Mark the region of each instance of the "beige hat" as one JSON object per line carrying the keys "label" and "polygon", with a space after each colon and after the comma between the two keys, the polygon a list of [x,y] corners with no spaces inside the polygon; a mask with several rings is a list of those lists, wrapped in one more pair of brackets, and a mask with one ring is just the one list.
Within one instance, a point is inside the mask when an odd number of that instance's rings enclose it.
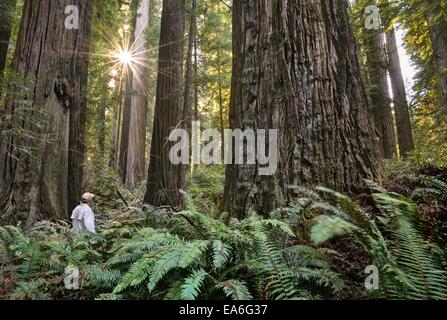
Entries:
{"label": "beige hat", "polygon": [[82,201],[85,202],[91,202],[95,196],[94,194],[90,193],[86,192],[88,193],[84,193],[82,196]]}

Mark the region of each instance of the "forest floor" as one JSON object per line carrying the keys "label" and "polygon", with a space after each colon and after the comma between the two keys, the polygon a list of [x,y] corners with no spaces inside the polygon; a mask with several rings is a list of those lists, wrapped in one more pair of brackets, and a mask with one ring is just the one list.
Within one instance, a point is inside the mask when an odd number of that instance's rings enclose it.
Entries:
{"label": "forest floor", "polygon": [[[187,206],[183,212],[176,212],[167,207],[157,208],[142,204],[144,185],[132,191],[127,190],[110,174],[104,174],[96,179],[89,190],[97,195],[94,205],[98,234],[89,238],[76,238],[70,233],[70,221],[42,221],[31,230],[25,231],[12,227],[0,227],[0,264],[2,268],[0,279],[0,299],[247,299],[251,298],[264,299],[365,299],[373,297],[408,298],[418,297],[445,298],[447,293],[443,279],[413,273],[415,269],[447,271],[447,256],[443,249],[447,243],[447,170],[428,166],[420,168],[401,162],[386,163],[384,178],[380,185],[371,185],[372,192],[347,197],[326,189],[303,189],[301,198],[287,207],[274,210],[268,219],[255,214],[242,221],[232,219],[218,207],[223,197],[224,168],[200,167],[188,176]],[[381,272],[386,274],[381,284],[387,288],[372,294],[364,289],[365,267],[374,263]],[[82,290],[68,290],[64,285],[68,265],[80,269]],[[410,255],[410,260],[423,260],[420,265],[408,267],[408,261],[401,259]],[[416,288],[423,281],[425,288]],[[409,287],[405,290],[399,289],[401,285]]]}

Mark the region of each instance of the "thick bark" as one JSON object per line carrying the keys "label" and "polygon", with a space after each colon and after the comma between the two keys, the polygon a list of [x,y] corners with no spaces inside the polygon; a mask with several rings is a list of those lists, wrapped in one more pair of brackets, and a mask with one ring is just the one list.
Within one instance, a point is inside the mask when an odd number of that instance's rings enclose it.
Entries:
{"label": "thick bark", "polygon": [[3,0],[0,4],[0,15],[1,19],[0,28],[0,77],[2,76],[5,68],[6,60],[10,41],[14,10],[16,6],[17,0]]}
{"label": "thick bark", "polygon": [[[8,130],[4,132],[0,157],[0,172],[2,186],[0,200],[0,223],[24,222],[27,227],[40,218],[66,218],[81,193],[82,167],[84,152],[83,138],[85,123],[86,89],[90,30],[92,5],[90,0],[49,0],[35,1],[27,0],[25,4],[13,64],[14,70],[24,77],[34,76],[34,82],[23,102],[9,97],[6,102],[7,126]],[[65,8],[69,5],[76,5],[79,10],[79,30],[65,28]]]}
{"label": "thick bark", "polygon": [[164,0],[161,23],[159,59],[156,99],[149,168],[148,172],[147,189],[145,197],[146,202],[153,205],[170,205],[174,207],[183,207],[183,197],[180,191],[184,186],[185,172],[183,165],[175,165],[170,162],[169,155],[170,148],[176,143],[168,141],[171,131],[182,126],[183,120],[182,94],[183,56],[184,16],[184,0]]}
{"label": "thick bark", "polygon": [[447,8],[437,1],[427,1],[426,5],[427,7],[427,13],[426,13],[433,50],[433,55],[439,81],[439,85],[441,93],[441,102],[443,107],[447,109],[447,14],[445,11]]}
{"label": "thick bark", "polygon": [[355,191],[365,185],[363,179],[377,175],[377,155],[374,149],[377,144],[365,90],[361,80],[360,68],[356,54],[356,47],[347,12],[348,4],[346,0],[268,0],[233,1],[233,68],[230,119],[230,128],[278,129],[278,168],[275,174],[268,176],[259,176],[256,165],[228,165],[226,173],[225,199],[227,210],[234,216],[242,218],[251,208],[266,215],[271,209],[288,203],[295,195],[293,186],[306,186],[323,185],[341,191]]}
{"label": "thick bark", "polygon": [[404,157],[415,148],[414,143],[408,106],[405,85],[402,73],[399,55],[397,45],[395,32],[392,26],[389,31],[386,32],[386,41],[390,75],[396,121],[397,133],[400,156]]}
{"label": "thick bark", "polygon": [[147,59],[147,49],[145,35],[145,31],[149,23],[150,0],[141,0],[138,9],[134,32],[136,53],[138,61],[135,65],[135,72],[132,78],[132,94],[130,108],[129,130],[126,163],[126,168],[124,178],[124,183],[130,187],[135,187],[141,180],[145,173],[145,161],[147,110],[148,101],[147,90],[147,85],[145,79],[144,71],[141,63],[146,64],[145,59]]}

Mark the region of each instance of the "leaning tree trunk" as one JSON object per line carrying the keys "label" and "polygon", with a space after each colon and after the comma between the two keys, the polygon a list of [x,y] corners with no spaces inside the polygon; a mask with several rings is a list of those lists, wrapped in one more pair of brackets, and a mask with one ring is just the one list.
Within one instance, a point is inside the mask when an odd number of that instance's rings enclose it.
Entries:
{"label": "leaning tree trunk", "polygon": [[225,200],[227,209],[234,216],[243,218],[251,208],[265,215],[272,209],[288,202],[295,196],[296,186],[308,186],[323,185],[341,191],[355,191],[365,185],[363,179],[376,176],[377,157],[375,149],[377,141],[371,119],[365,89],[361,81],[361,74],[356,52],[356,47],[347,12],[348,4],[346,0],[248,0],[233,2],[233,68],[230,119],[230,128],[278,129],[278,167],[275,173],[269,176],[260,176],[256,165],[228,165],[226,173]]}
{"label": "leaning tree trunk", "polygon": [[398,142],[401,157],[404,157],[415,148],[414,143],[407,99],[405,85],[402,73],[399,55],[397,45],[395,32],[393,26],[390,26],[390,30],[386,32],[386,41],[389,66],[389,71],[393,95],[394,106],[396,122]]}
{"label": "leaning tree trunk", "polygon": [[17,0],[3,0],[0,4],[0,22],[1,20],[0,29],[0,77],[2,76],[5,68],[6,61],[10,39],[14,12],[16,6]]}
{"label": "leaning tree trunk", "polygon": [[183,118],[182,95],[181,85],[182,79],[184,23],[184,0],[164,0],[161,23],[159,59],[155,109],[149,168],[148,172],[147,189],[145,197],[146,202],[153,205],[170,205],[174,207],[183,207],[183,197],[180,191],[184,186],[185,172],[182,164],[176,165],[170,162],[169,156],[170,148],[176,143],[168,141],[171,131],[182,126]]}
{"label": "leaning tree trunk", "polygon": [[446,14],[447,4],[443,4],[439,2],[430,0],[432,1],[426,1],[427,11],[426,15],[433,49],[433,55],[439,81],[439,84],[441,92],[442,107],[447,108],[447,12]]}
{"label": "leaning tree trunk", "polygon": [[[28,227],[40,218],[65,218],[81,192],[82,168],[84,149],[83,136],[85,125],[86,90],[90,28],[92,4],[90,0],[26,0],[24,7],[13,64],[13,69],[23,77],[33,77],[34,81],[27,91],[25,98],[19,99],[9,96],[6,102],[6,129],[1,140],[0,163],[0,175],[2,186],[0,198],[0,223],[15,223],[21,220]],[[79,30],[65,27],[65,7],[73,5],[79,9]]]}
{"label": "leaning tree trunk", "polygon": [[139,50],[135,53],[137,61],[134,67],[135,70],[132,79],[132,94],[130,106],[129,132],[128,136],[126,165],[124,179],[124,183],[131,188],[135,187],[145,174],[145,164],[146,160],[145,156],[146,140],[147,108],[148,103],[147,88],[147,83],[143,65],[146,64],[147,57],[146,32],[149,22],[150,0],[141,0],[137,14],[134,36],[135,40],[134,46]]}

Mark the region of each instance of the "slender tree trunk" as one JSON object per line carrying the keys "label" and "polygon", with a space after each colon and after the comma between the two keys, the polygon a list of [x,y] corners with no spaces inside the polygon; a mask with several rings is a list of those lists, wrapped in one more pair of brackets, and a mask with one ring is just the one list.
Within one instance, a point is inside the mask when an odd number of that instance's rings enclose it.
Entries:
{"label": "slender tree trunk", "polygon": [[198,73],[198,62],[197,43],[197,31],[194,38],[194,76],[195,80],[194,83],[194,120],[199,120],[198,101],[199,100],[198,95],[198,85],[197,81]]}
{"label": "slender tree trunk", "polygon": [[135,64],[135,72],[132,79],[132,93],[130,109],[130,125],[129,129],[127,155],[125,177],[124,181],[126,185],[132,188],[136,186],[141,180],[145,173],[145,164],[146,160],[145,156],[146,140],[147,110],[148,103],[147,88],[147,83],[144,69],[139,63],[146,64],[145,59],[147,58],[146,31],[149,23],[150,7],[150,0],[141,0],[137,14],[134,36],[135,38],[135,48],[139,48],[136,54],[139,62]]}
{"label": "slender tree trunk", "polygon": [[159,61],[156,100],[149,169],[148,171],[147,190],[145,197],[146,202],[153,205],[170,205],[174,207],[182,207],[184,201],[180,189],[184,188],[185,174],[184,166],[171,163],[169,157],[170,148],[176,143],[168,141],[171,131],[182,126],[183,118],[182,96],[183,54],[184,22],[184,0],[164,0],[161,23]]}
{"label": "slender tree trunk", "polygon": [[[266,215],[270,210],[289,202],[295,195],[293,186],[305,186],[322,185],[341,191],[355,191],[365,185],[363,178],[376,176],[377,156],[374,149],[377,143],[371,120],[365,89],[361,81],[361,74],[356,52],[356,47],[347,12],[348,0],[272,0],[233,1],[233,69],[230,111],[230,128],[274,129],[278,129],[278,167],[273,175],[259,176],[258,165],[228,165],[226,173],[225,199],[227,210],[234,216],[243,218],[251,208]],[[268,143],[266,149],[275,147]]]}
{"label": "slender tree trunk", "polygon": [[[12,68],[23,77],[34,76],[34,83],[23,100],[18,100],[8,97],[6,103],[7,125],[8,129],[2,138],[0,156],[0,180],[2,184],[0,199],[0,223],[15,223],[19,221],[30,227],[39,218],[66,218],[81,193],[82,171],[84,148],[85,109],[87,98],[86,90],[92,3],[88,0],[25,0],[24,9]],[[79,10],[79,30],[66,28],[65,23],[65,8],[70,5],[75,5]]]}
{"label": "slender tree trunk", "polygon": [[122,90],[120,83],[117,89],[116,98],[113,110],[113,116],[111,140],[111,145],[109,159],[109,168],[117,168],[117,161],[118,157],[117,157],[119,149],[119,133],[122,104],[123,97],[122,96]]}
{"label": "slender tree trunk", "polygon": [[12,25],[13,20],[13,16],[17,2],[17,0],[3,0],[0,4],[0,15],[1,19],[0,28],[0,77],[2,77],[5,67],[6,60],[10,41]]}
{"label": "slender tree trunk", "polygon": [[[391,106],[391,102],[388,84],[387,65],[388,67],[385,48],[384,35],[381,30],[363,28],[363,32],[365,37],[364,44],[366,51],[366,64],[369,83],[369,94],[371,101],[373,115],[375,124],[380,136],[381,141],[380,148],[382,158],[389,159],[395,158],[397,154],[397,150],[393,116]],[[377,0],[372,3],[377,4]]]}
{"label": "slender tree trunk", "polygon": [[183,101],[183,111],[184,113],[183,118],[186,119],[187,127],[189,130],[192,117],[192,97],[191,86],[192,78],[193,50],[194,42],[196,31],[196,0],[192,0],[191,6],[190,17],[190,25],[188,47],[185,76],[184,96]]}
{"label": "slender tree trunk", "polygon": [[122,179],[124,184],[127,172],[127,164],[128,148],[129,140],[130,122],[131,114],[132,94],[133,96],[132,87],[132,80],[133,76],[131,71],[129,70],[126,76],[125,82],[126,82],[125,88],[125,92],[124,103],[122,110],[122,125],[121,123],[119,146],[118,165],[119,173]]}
{"label": "slender tree trunk", "polygon": [[223,101],[222,85],[221,74],[221,66],[219,66],[218,69],[218,77],[219,77],[218,81],[219,101],[219,105],[220,125],[220,130],[222,139],[221,148],[222,156],[224,156],[224,152],[225,138],[224,131],[225,127],[224,120]]}
{"label": "slender tree trunk", "polygon": [[438,1],[431,1],[426,1],[427,11],[426,15],[429,28],[431,41],[432,43],[434,60],[436,67],[439,80],[439,85],[441,93],[441,102],[443,107],[447,109],[447,12],[446,14],[447,4],[442,4]]}
{"label": "slender tree trunk", "polygon": [[407,153],[415,149],[413,138],[410,118],[406,93],[405,85],[402,73],[395,32],[392,26],[386,34],[386,39],[389,67],[389,72],[391,80],[396,121],[397,133],[399,148],[401,157],[405,157]]}
{"label": "slender tree trunk", "polygon": [[105,134],[106,124],[106,100],[107,102],[106,96],[102,96],[98,112],[98,136],[97,138],[98,140],[99,156],[101,160],[104,158],[105,154],[105,138],[106,132]]}

